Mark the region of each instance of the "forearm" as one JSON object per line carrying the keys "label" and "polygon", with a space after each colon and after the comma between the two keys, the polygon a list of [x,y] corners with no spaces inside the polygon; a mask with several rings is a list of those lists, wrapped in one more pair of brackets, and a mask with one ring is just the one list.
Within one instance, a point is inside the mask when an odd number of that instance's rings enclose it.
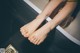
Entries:
{"label": "forearm", "polygon": [[61,11],[53,18],[51,28],[52,29],[56,26],[63,20],[75,9],[76,3],[77,2],[67,2],[66,5],[61,9],[63,10],[59,10]]}

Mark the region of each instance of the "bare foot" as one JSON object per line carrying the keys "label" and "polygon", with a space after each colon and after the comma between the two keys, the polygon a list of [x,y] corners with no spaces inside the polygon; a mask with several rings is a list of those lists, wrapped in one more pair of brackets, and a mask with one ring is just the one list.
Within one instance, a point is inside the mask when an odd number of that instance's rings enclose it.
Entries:
{"label": "bare foot", "polygon": [[45,17],[46,16],[38,15],[36,19],[35,19],[31,22],[21,27],[20,30],[23,36],[25,37],[29,37],[40,25],[43,21],[44,21]]}
{"label": "bare foot", "polygon": [[27,39],[31,40],[29,41],[36,45],[38,45],[44,41],[47,36],[48,32],[49,33],[51,29],[50,26],[51,28],[51,23],[49,22],[47,23],[39,29],[36,31]]}

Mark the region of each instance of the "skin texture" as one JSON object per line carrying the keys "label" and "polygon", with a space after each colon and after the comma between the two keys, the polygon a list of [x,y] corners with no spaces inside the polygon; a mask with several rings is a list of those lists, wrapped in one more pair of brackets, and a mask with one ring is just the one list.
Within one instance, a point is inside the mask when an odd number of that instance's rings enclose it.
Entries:
{"label": "skin texture", "polygon": [[[22,27],[21,27],[20,31],[21,31],[23,36],[25,37],[29,37],[40,25],[44,20],[46,18],[41,18],[39,17],[44,17],[46,16],[39,15],[35,18],[37,19],[35,19],[31,22],[27,24]],[[33,26],[33,27],[32,28],[32,26]]]}
{"label": "skin texture", "polygon": [[[20,30],[23,36],[25,37],[29,37],[39,26],[46,18],[46,16],[49,16],[52,12],[62,1],[61,0],[59,1],[54,0],[56,1],[54,2],[55,1],[50,1],[42,12],[42,13],[37,16],[36,19],[35,19],[31,22],[27,24],[20,28]],[[56,6],[53,6],[54,5]],[[34,25],[33,26],[33,24],[34,24]],[[32,26],[34,27],[31,27]]]}
{"label": "skin texture", "polygon": [[[51,30],[55,28],[53,27],[55,27],[63,20],[73,11],[76,5],[76,2],[67,2],[63,8],[58,12],[52,20],[48,22],[38,29],[37,29],[40,25],[46,18],[46,16],[48,16],[53,12],[51,11],[55,11],[53,10],[64,0],[51,0],[47,5],[43,11],[42,12],[42,13],[37,16],[36,19],[35,19],[31,22],[21,27],[20,30],[23,36],[27,38],[28,38],[28,40],[32,43],[36,45],[38,45],[44,41],[47,36],[47,35],[50,31]],[[32,26],[34,27],[31,27]],[[45,32],[44,33],[44,31],[45,31]]]}

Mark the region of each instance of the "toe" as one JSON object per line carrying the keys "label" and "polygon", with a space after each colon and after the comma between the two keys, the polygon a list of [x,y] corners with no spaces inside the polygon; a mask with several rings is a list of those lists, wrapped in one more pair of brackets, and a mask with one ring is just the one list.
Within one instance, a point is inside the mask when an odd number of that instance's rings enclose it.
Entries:
{"label": "toe", "polygon": [[30,42],[33,43],[34,39],[35,38],[33,38],[29,39]]}
{"label": "toe", "polygon": [[33,37],[35,36],[31,35],[30,36],[29,38],[28,36],[28,40],[33,40]]}
{"label": "toe", "polygon": [[25,34],[26,37],[29,37],[29,33],[27,31]]}
{"label": "toe", "polygon": [[36,41],[36,45],[38,45],[43,42],[43,39],[39,40],[37,43]]}
{"label": "toe", "polygon": [[37,43],[35,42],[39,40],[38,38],[34,37],[33,44]]}
{"label": "toe", "polygon": [[28,37],[27,33],[29,33],[27,31],[23,33],[25,34],[22,36],[27,37]]}
{"label": "toe", "polygon": [[34,44],[37,45],[37,44],[40,40],[41,39],[37,39]]}

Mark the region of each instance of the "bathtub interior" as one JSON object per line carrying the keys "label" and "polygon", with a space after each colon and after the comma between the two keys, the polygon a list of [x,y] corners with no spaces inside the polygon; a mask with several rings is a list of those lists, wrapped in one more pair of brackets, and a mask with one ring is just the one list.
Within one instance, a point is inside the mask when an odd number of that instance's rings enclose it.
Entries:
{"label": "bathtub interior", "polygon": [[80,27],[80,20],[79,22],[80,18],[80,12],[79,12],[76,17],[68,27],[64,29],[67,31],[67,32],[77,39],[80,40],[80,29],[79,31]]}

